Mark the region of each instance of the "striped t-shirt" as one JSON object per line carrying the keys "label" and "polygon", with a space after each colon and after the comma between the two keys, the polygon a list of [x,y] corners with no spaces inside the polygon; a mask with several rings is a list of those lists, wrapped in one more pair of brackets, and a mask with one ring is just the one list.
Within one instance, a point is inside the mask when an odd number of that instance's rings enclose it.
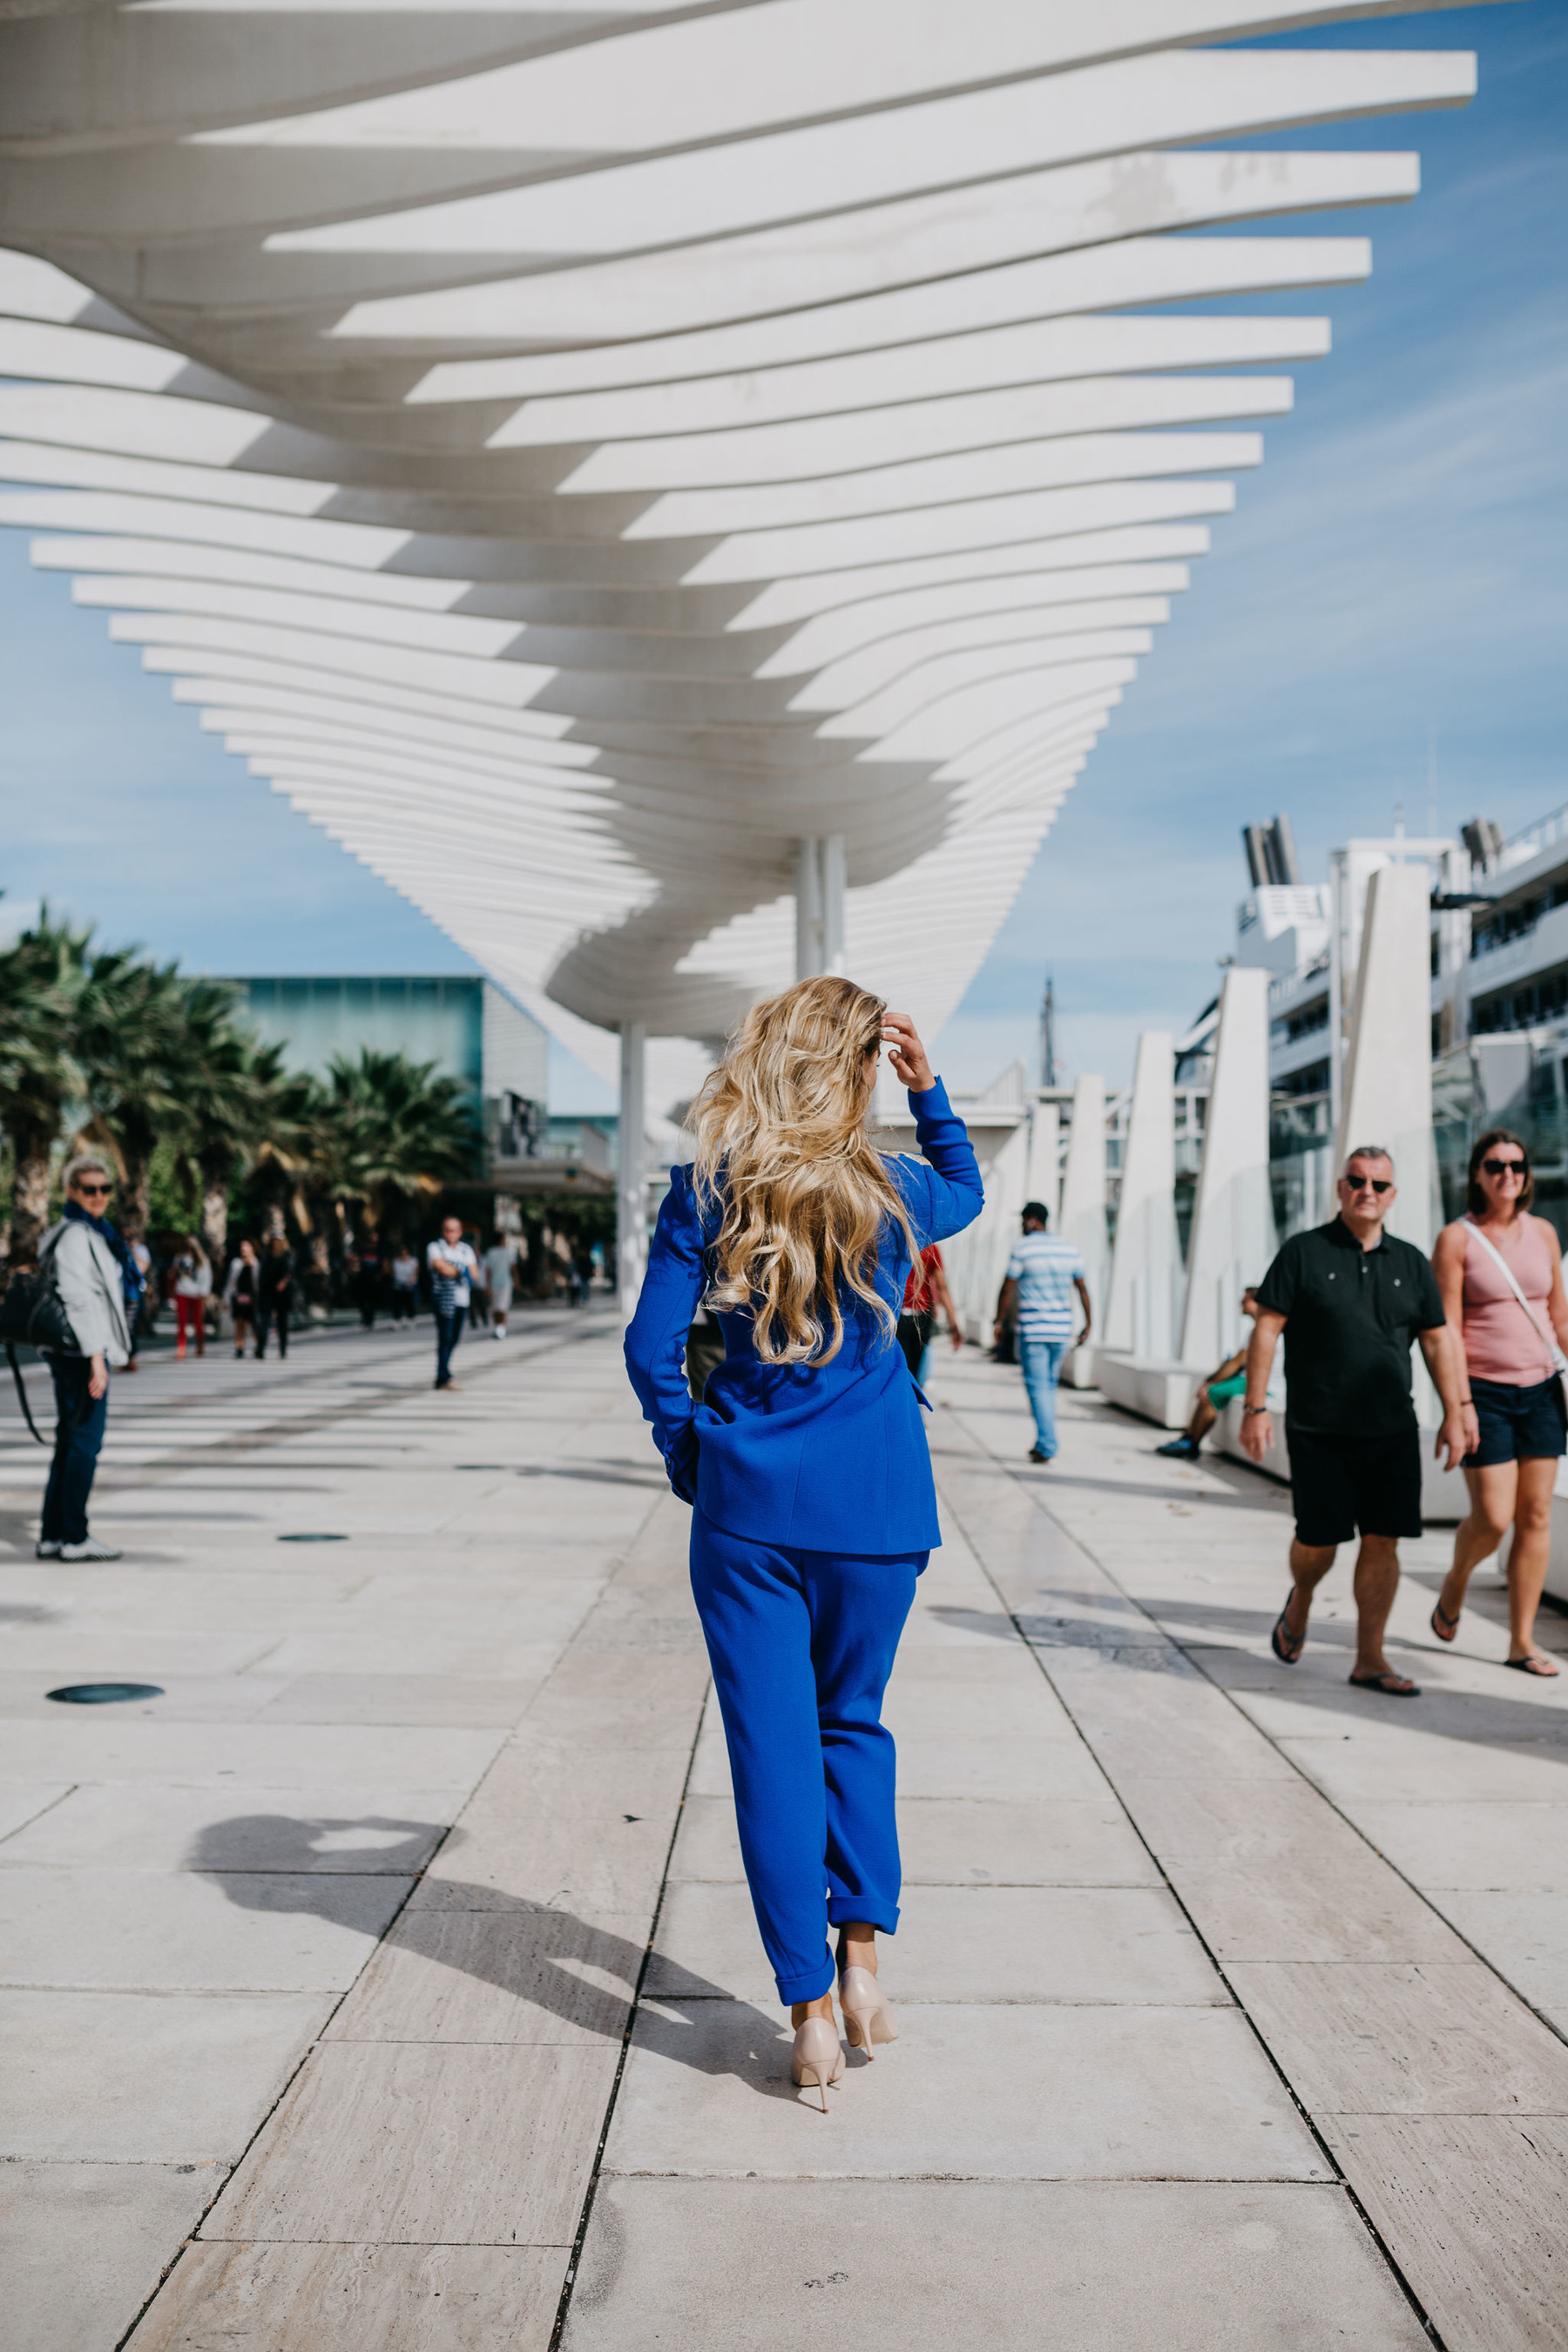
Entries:
{"label": "striped t-shirt", "polygon": [[1079,1248],[1064,1238],[1037,1231],[1026,1234],[1016,1245],[1007,1268],[1007,1276],[1018,1285],[1016,1333],[1019,1341],[1068,1342],[1077,1325],[1073,1283],[1087,1274]]}

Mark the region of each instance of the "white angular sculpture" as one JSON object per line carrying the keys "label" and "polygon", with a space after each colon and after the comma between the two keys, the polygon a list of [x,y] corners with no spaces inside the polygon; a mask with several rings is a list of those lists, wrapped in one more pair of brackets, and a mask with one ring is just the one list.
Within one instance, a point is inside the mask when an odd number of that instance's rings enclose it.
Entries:
{"label": "white angular sculpture", "polygon": [[1258,372],[1327,351],[1324,320],[1185,314],[1155,307],[1364,279],[1365,237],[1272,233],[1277,216],[1413,196],[1418,160],[1407,152],[1239,151],[1237,137],[1468,100],[1475,60],[1439,50],[1235,47],[1254,34],[1388,13],[1390,0],[784,0],[548,6],[194,0],[156,6],[0,0],[2,231],[22,250],[0,254],[0,520],[16,526],[253,772],[432,917],[570,1050],[608,1078],[622,1023],[646,1030],[650,1111],[687,1099],[745,1007],[800,969],[848,969],[934,1033],[961,1001],[1058,810],[1262,442],[1253,425],[1289,410],[1290,379]]}
{"label": "white angular sculpture", "polygon": [[1107,1301],[1109,1254],[1107,1215],[1105,1087],[1099,1076],[1081,1076],[1076,1080],[1057,1229],[1077,1246],[1086,1266],[1086,1278],[1093,1310],[1091,1343],[1069,1352],[1063,1364],[1063,1382],[1070,1387],[1093,1386],[1095,1350],[1103,1341],[1103,1318]]}
{"label": "white angular sculpture", "polygon": [[1183,1362],[1206,1372],[1241,1342],[1240,1297],[1247,1284],[1258,1282],[1275,1253],[1274,1222],[1269,1185],[1268,973],[1265,969],[1231,969],[1224,981],[1198,1184],[1188,1250],[1186,1291],[1179,1353]]}
{"label": "white angular sculpture", "polygon": [[1336,1174],[1352,1149],[1381,1143],[1394,1158],[1399,1193],[1387,1229],[1428,1252],[1442,1219],[1432,1122],[1430,880],[1427,866],[1421,862],[1384,866],[1373,876],[1368,892],[1335,1154]]}
{"label": "white angular sculpture", "polygon": [[1169,1360],[1174,1345],[1176,1292],[1182,1276],[1174,1200],[1173,1039],[1170,1032],[1148,1031],[1140,1035],[1123,1160],[1103,1347],[1144,1360]]}
{"label": "white angular sculpture", "polygon": [[1055,1102],[1035,1102],[1028,1121],[1028,1143],[1024,1197],[1040,1202],[1048,1211],[1051,1231],[1058,1231],[1059,1223],[1060,1158],[1059,1117]]}

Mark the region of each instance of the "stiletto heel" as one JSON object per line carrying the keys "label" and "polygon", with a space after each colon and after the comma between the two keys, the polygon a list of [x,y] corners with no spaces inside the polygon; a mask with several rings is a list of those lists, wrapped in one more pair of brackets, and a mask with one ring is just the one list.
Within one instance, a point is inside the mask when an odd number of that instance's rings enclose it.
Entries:
{"label": "stiletto heel", "polygon": [[820,2089],[823,2113],[828,2113],[827,2088],[839,2081],[845,2070],[845,2054],[832,2020],[818,2016],[807,2018],[795,2030],[791,2070],[793,2082],[798,2086],[813,2084]]}
{"label": "stiletto heel", "polygon": [[839,2000],[845,2021],[847,2037],[851,2047],[863,2049],[868,2061],[875,2059],[874,2042],[889,2042],[899,2037],[891,2011],[876,1975],[866,1969],[852,1965],[845,1969],[839,1977]]}

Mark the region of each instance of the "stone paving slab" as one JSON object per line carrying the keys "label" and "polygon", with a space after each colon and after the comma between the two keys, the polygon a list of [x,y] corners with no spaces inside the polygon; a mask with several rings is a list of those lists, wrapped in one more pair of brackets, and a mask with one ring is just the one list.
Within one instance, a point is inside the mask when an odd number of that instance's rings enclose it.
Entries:
{"label": "stone paving slab", "polygon": [[[970,2003],[1085,2002],[1227,2005],[1229,1999],[1184,1916],[1163,1887],[1068,1888],[1050,1886],[908,1887],[888,1966],[896,1970],[900,2003],[963,2001]],[[662,1908],[646,1988],[650,1997],[690,1995],[700,1980],[716,1981],[736,1998],[763,2004],[775,1997],[745,1885],[672,1885]]]}
{"label": "stone paving slab", "polygon": [[5,2246],[5,2335],[16,2352],[34,2352],[34,2347],[115,2345],[122,2336],[137,2306],[127,2299],[127,2281],[141,2280],[149,2294],[221,2184],[224,2168],[216,2164],[38,2163],[14,2160],[0,2165],[0,2241]]}
{"label": "stone paving slab", "polygon": [[191,2246],[133,2339],[134,2352],[386,2352],[391,2346],[426,2352],[547,2352],[568,2258],[566,2248],[377,2244],[197,2244]]}
{"label": "stone paving slab", "polygon": [[[184,1991],[227,1990],[342,1991],[352,1983],[405,1900],[413,1882],[408,1877],[268,1872],[223,1879],[193,1873],[13,1867],[0,1878],[0,1983]],[[248,1916],[242,1948],[235,1937],[233,1912],[237,1904]]]}
{"label": "stone paving slab", "polygon": [[610,2046],[340,2041],[319,2044],[201,2229],[204,2240],[567,2246],[571,2244],[619,2052]]}
{"label": "stone paving slab", "polygon": [[996,2347],[1070,2347],[1072,2352],[1415,2352],[1429,2341],[1342,2190],[1245,2183],[881,2182],[616,2179],[604,2182],[564,2338],[564,2352],[811,2352],[837,2338],[917,2352],[996,2352]]}
{"label": "stone paving slab", "polygon": [[826,2116],[789,2082],[790,2034],[778,2009],[705,1998],[642,2007],[605,2158],[607,2173],[737,2178],[1020,2178],[1330,2179],[1331,2173],[1243,2018],[1229,2009],[912,2003],[900,2014],[900,2040],[868,2065],[855,2060]]}
{"label": "stone paving slab", "polygon": [[331,1996],[316,1993],[96,1991],[47,1988],[0,1989],[0,2068],[7,2091],[0,2118],[0,2157],[142,2165],[236,2163],[303,2048],[321,2029],[331,2006]]}

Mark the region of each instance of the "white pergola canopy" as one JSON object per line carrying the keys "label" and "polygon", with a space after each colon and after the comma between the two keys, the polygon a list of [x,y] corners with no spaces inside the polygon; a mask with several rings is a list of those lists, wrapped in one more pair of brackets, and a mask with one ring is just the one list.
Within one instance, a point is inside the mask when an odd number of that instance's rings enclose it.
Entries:
{"label": "white pergola canopy", "polygon": [[[1468,54],[1204,47],[1289,26],[1405,13],[1385,0],[1320,9],[1271,0],[763,0],[670,10],[651,5],[143,0],[131,5],[0,0],[0,521],[35,531],[34,549],[255,772],[432,917],[585,1062],[613,1076],[617,1026],[650,1038],[649,1111],[668,1114],[745,1004],[810,961],[840,964],[936,1028],[959,1003],[1052,821],[1261,444],[1255,425],[1290,407],[1289,364],[1328,350],[1324,320],[1162,307],[1363,278],[1371,261],[1362,238],[1237,232],[1263,217],[1409,197],[1418,186],[1413,154],[1214,151],[1203,142],[1468,99]],[[796,925],[796,882],[835,901]]]}

